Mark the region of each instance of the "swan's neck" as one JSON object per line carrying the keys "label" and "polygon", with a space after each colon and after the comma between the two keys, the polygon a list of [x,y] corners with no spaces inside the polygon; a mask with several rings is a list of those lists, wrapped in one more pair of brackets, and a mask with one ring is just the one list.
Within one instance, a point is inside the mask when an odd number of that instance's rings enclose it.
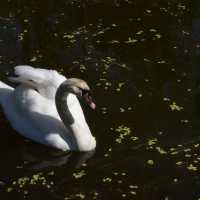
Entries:
{"label": "swan's neck", "polygon": [[91,133],[87,123],[85,120],[81,107],[76,97],[72,94],[66,89],[66,85],[63,83],[58,89],[56,93],[56,100],[55,98],[57,110],[66,128],[71,132],[73,139],[73,143],[77,143],[75,148],[77,148],[82,151],[87,151],[91,150],[95,148],[96,144],[95,140]]}
{"label": "swan's neck", "polygon": [[62,120],[65,125],[69,126],[73,124],[75,122],[72,114],[69,109],[67,102],[67,100],[69,96],[70,93],[61,89],[62,85],[61,87],[59,87],[56,93],[55,100],[57,110]]}

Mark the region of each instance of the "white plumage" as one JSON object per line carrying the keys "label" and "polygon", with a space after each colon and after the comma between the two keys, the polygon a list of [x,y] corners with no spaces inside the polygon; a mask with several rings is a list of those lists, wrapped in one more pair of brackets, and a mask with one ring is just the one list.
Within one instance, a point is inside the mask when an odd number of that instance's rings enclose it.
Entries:
{"label": "white plumage", "polygon": [[14,129],[15,129],[21,134],[28,138],[40,143],[63,150],[90,151],[96,147],[96,140],[92,135],[86,121],[80,104],[76,96],[70,93],[66,100],[69,111],[74,120],[74,124],[64,124],[58,113],[55,102],[55,97],[57,89],[63,82],[68,79],[54,70],[40,69],[34,68],[30,66],[16,66],[14,72],[16,76],[8,78],[12,81],[20,83],[15,89],[0,81],[0,103],[2,106],[5,114]]}

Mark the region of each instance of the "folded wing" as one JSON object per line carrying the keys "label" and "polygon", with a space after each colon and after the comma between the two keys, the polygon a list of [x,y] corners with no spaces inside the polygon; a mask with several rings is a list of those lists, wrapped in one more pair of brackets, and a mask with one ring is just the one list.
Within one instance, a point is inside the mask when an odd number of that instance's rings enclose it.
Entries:
{"label": "folded wing", "polygon": [[51,100],[54,100],[56,91],[58,87],[62,82],[66,80],[66,77],[65,77],[54,70],[42,69],[38,68],[34,68],[30,66],[26,65],[19,65],[21,66],[16,66],[14,69],[14,76],[9,78],[10,81],[22,84],[28,87],[35,89],[43,96]]}

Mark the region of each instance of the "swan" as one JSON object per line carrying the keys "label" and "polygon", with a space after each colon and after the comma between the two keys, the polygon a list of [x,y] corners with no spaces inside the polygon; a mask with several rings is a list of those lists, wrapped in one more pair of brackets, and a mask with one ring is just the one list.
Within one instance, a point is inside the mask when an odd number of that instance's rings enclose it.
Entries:
{"label": "swan", "polygon": [[36,68],[24,65],[14,67],[14,76],[8,78],[9,80],[19,84],[15,89],[0,80],[0,102],[4,113],[13,128],[20,134],[39,143],[58,149],[65,151],[69,150],[74,151],[90,151],[96,148],[96,142],[95,138],[92,134],[88,125],[85,119],[84,114],[78,99],[84,99],[89,106],[93,109],[95,109],[95,105],[90,94],[90,89],[86,82],[80,79],[74,78],[70,78],[68,79],[54,70]]}

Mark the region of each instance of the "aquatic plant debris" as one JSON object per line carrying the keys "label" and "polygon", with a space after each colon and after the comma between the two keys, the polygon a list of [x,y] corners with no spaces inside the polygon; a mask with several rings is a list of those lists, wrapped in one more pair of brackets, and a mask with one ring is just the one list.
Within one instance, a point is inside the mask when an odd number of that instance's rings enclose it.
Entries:
{"label": "aquatic plant debris", "polygon": [[81,171],[74,173],[73,174],[73,175],[75,179],[79,179],[86,175],[86,174],[85,170],[81,170]]}
{"label": "aquatic plant debris", "polygon": [[177,103],[176,102],[172,102],[169,106],[172,111],[180,111],[184,109],[182,106],[177,105]]}
{"label": "aquatic plant debris", "polygon": [[152,160],[148,160],[147,163],[149,165],[154,165],[154,161]]}
{"label": "aquatic plant debris", "polygon": [[129,139],[133,141],[135,141],[139,139],[138,137],[132,135],[132,132],[130,128],[124,125],[121,125],[116,128],[115,129],[111,128],[111,130],[113,130],[117,133],[118,133],[117,137],[115,138],[115,142],[119,144],[124,143],[122,142],[126,139]]}

